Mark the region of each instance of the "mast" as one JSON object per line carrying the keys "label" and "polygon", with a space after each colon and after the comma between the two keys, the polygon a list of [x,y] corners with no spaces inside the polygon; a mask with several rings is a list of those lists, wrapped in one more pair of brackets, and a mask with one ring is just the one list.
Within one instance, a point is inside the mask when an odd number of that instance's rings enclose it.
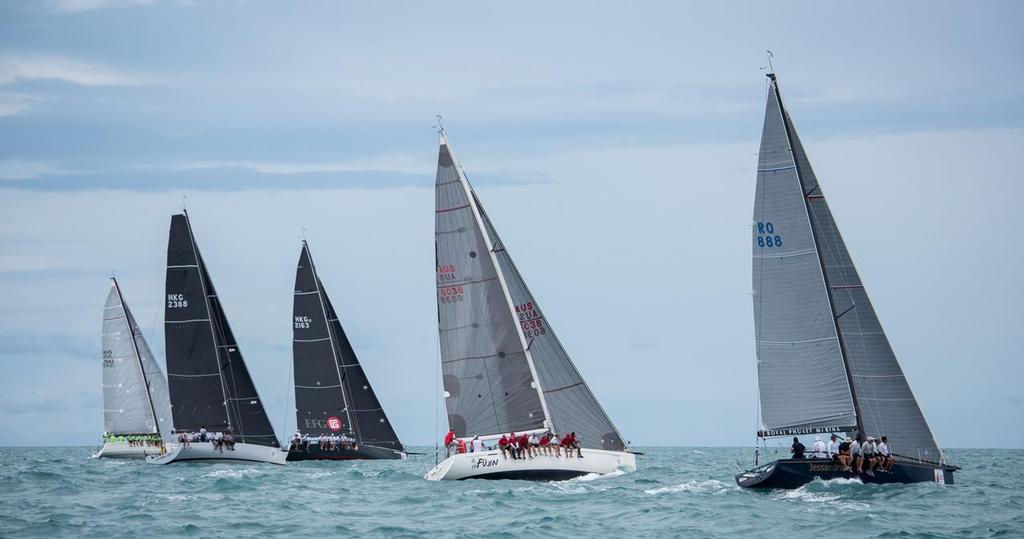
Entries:
{"label": "mast", "polygon": [[833,290],[828,276],[824,269],[825,264],[822,258],[820,247],[821,245],[816,228],[812,223],[811,213],[808,203],[809,192],[804,191],[803,178],[794,153],[793,135],[786,120],[786,109],[782,101],[775,72],[771,72],[767,74],[775,90],[775,96],[779,106],[782,125],[786,135],[794,165],[794,170],[798,180],[802,196],[802,203],[807,217],[808,223],[815,246],[815,252],[821,274],[827,294],[833,323],[839,342],[842,363],[846,376],[854,408],[858,433],[858,439],[863,433],[863,422],[851,372],[848,363],[848,354],[844,337],[837,322],[840,315],[837,315],[833,294]]}
{"label": "mast", "polygon": [[324,299],[324,293],[310,253],[305,239],[303,239],[303,248],[306,252],[315,283],[318,298],[324,318],[332,353],[342,395],[349,432],[354,433],[358,436],[358,432],[354,430],[350,410],[346,380],[347,377],[343,377],[341,373],[341,369],[337,352],[336,339],[332,330],[330,318],[328,315]]}
{"label": "mast", "polygon": [[[231,414],[228,409],[229,403],[228,395],[221,362],[221,346],[218,338],[218,334],[213,324],[213,307],[209,300],[209,295],[205,275],[205,268],[199,255],[187,210],[183,208],[183,213],[188,230],[191,245],[197,268],[200,283],[202,288],[203,298],[206,305],[208,316],[208,320],[215,349],[215,354],[221,386],[227,424],[228,429],[234,430],[231,419]],[[238,435],[244,438],[244,434],[239,430]]]}
{"label": "mast", "polygon": [[111,277],[112,282],[117,293],[119,302],[131,335],[132,344],[141,373],[143,382],[146,389],[147,398],[152,416],[156,434],[161,435],[159,421],[152,398],[150,385],[143,366],[141,353],[139,349],[135,334],[136,329],[132,324],[133,320],[128,314],[128,309],[126,305],[118,283],[115,277]]}
{"label": "mast", "polygon": [[476,223],[480,230],[496,273],[498,280],[511,316],[532,377],[532,384],[537,393],[544,416],[544,425],[550,429],[554,428],[548,406],[533,359],[529,346],[522,329],[506,280],[504,273],[496,256],[492,239],[489,234],[483,220],[476,196],[464,173],[463,169],[448,141],[444,129],[440,126],[439,131],[441,144],[445,145],[455,167],[460,183],[465,191]]}

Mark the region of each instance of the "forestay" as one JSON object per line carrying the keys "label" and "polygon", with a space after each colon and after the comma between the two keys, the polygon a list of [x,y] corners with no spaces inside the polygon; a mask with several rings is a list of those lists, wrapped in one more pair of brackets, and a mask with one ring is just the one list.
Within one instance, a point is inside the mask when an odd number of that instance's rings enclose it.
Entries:
{"label": "forestay", "polygon": [[894,453],[923,460],[939,461],[942,457],[932,434],[883,330],[840,233],[787,110],[781,104],[776,82],[773,78],[769,106],[782,110],[774,114],[774,118],[784,119],[784,129],[792,146],[793,159],[809,217],[828,289],[828,293],[840,337],[862,431],[867,435],[886,435]]}
{"label": "forestay", "polygon": [[518,325],[497,274],[480,221],[470,197],[471,189],[461,172],[442,133],[436,178],[435,234],[438,319],[443,380],[449,424],[459,436],[486,435],[545,428],[545,416],[526,356]]}
{"label": "forestay", "polygon": [[166,283],[165,328],[168,377],[175,428],[181,431],[197,431],[204,426],[210,432],[231,430],[239,442],[278,447],[279,443],[246,367],[194,239],[187,214],[173,215],[169,235]]}
{"label": "forestay", "polygon": [[125,303],[116,279],[112,279],[105,305],[102,337],[104,414],[105,432],[109,434],[140,434],[157,433],[168,439],[172,429],[169,408],[167,384],[129,308]]}
{"label": "forestay", "polygon": [[346,335],[313,264],[307,244],[304,240],[296,273],[293,315],[293,357],[298,428],[304,433],[315,435],[344,431],[362,443],[401,451],[403,448],[378,399]]}

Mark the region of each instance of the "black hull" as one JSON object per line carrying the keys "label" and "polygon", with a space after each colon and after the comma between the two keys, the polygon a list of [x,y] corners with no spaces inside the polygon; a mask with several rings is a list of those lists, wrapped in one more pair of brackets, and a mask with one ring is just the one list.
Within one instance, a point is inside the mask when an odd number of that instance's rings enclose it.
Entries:
{"label": "black hull", "polygon": [[366,445],[358,445],[354,448],[348,449],[339,448],[334,450],[326,449],[321,450],[317,444],[311,444],[307,449],[289,450],[287,458],[288,461],[319,460],[391,460],[403,458],[404,454],[400,452],[389,449]]}
{"label": "black hull", "polygon": [[897,462],[888,474],[876,471],[873,476],[866,473],[847,472],[837,463],[822,459],[807,459],[803,460],[777,460],[763,466],[737,475],[736,480],[738,485],[745,488],[768,489],[795,489],[816,479],[828,480],[833,479],[857,479],[866,484],[913,483],[930,482],[946,484],[954,484],[953,472],[958,468],[951,466],[912,462]]}

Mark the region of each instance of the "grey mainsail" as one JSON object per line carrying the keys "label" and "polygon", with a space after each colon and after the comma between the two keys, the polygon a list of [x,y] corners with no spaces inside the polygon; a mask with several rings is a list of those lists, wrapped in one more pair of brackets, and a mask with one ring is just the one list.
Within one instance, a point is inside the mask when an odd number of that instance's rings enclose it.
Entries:
{"label": "grey mainsail", "polygon": [[210,432],[231,430],[239,442],[277,447],[279,443],[240,352],[193,236],[187,213],[172,216],[169,234],[166,280],[165,342],[172,411],[176,429],[197,432],[204,426]]}
{"label": "grey mainsail", "polygon": [[362,443],[402,451],[403,447],[376,396],[320,280],[307,245],[304,240],[296,272],[293,312],[293,362],[295,378],[297,425],[302,432],[315,435],[343,431]]}
{"label": "grey mainsail", "polygon": [[442,362],[450,424],[460,436],[548,428],[561,433],[575,431],[582,447],[621,451],[625,444],[556,337],[455,158],[442,131],[437,176],[436,232],[438,304]]}
{"label": "grey mainsail", "polygon": [[167,384],[130,310],[124,301],[118,282],[112,278],[110,289],[105,303],[102,335],[104,414],[105,432],[109,434],[158,434],[168,441],[172,428],[170,417]]}
{"label": "grey mainsail", "polygon": [[753,235],[754,264],[753,268],[754,302],[763,431],[779,431],[807,426],[887,437],[895,454],[931,461],[941,460],[941,454],[886,337],[844,243],[790,117],[781,100],[776,77],[771,74],[759,164]]}
{"label": "grey mainsail", "polygon": [[436,178],[435,239],[437,270],[437,299],[442,370],[449,424],[459,436],[484,435],[539,429],[545,426],[544,413],[513,313],[498,277],[489,246],[469,196],[470,191],[442,133]]}

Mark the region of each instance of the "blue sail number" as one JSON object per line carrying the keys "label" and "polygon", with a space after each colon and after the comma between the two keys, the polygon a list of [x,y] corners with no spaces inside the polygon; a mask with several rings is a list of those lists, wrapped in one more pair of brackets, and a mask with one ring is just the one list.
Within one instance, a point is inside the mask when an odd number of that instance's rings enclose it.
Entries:
{"label": "blue sail number", "polygon": [[780,235],[775,234],[774,225],[770,222],[757,222],[757,242],[759,247],[762,248],[768,247],[769,248],[782,246],[782,239]]}

